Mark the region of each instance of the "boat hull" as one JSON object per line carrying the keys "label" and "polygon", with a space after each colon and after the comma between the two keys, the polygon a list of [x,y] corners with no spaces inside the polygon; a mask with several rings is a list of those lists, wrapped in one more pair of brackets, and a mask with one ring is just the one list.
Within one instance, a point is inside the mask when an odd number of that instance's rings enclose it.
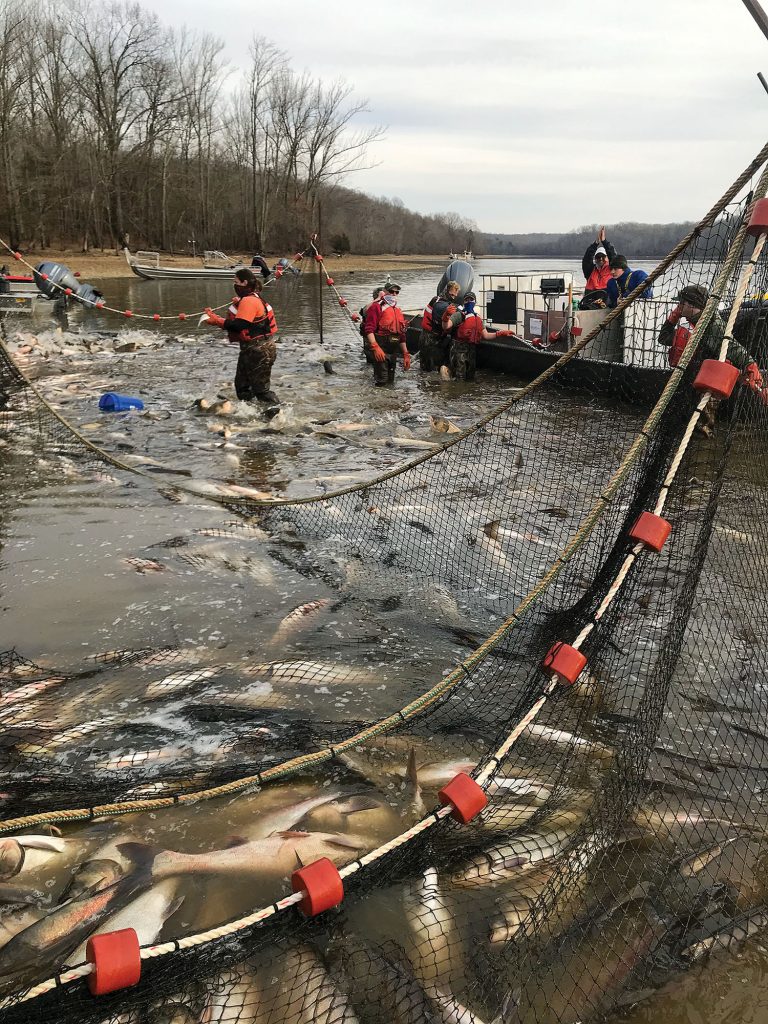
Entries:
{"label": "boat hull", "polygon": [[146,280],[231,280],[233,274],[236,270],[244,268],[244,264],[226,268],[186,268],[156,267],[131,263],[131,270],[139,277]]}

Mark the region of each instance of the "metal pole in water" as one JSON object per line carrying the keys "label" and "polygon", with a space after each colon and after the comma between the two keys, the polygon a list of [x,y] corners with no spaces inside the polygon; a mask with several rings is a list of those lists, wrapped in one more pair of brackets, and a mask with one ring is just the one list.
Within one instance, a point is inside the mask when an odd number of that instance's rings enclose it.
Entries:
{"label": "metal pole in water", "polygon": [[[323,270],[322,266],[318,261],[317,265],[318,273],[318,282],[319,324],[320,344],[324,344],[323,298]],[[317,250],[319,253],[321,244],[322,232],[322,211],[320,202],[318,205],[318,221],[317,246]]]}

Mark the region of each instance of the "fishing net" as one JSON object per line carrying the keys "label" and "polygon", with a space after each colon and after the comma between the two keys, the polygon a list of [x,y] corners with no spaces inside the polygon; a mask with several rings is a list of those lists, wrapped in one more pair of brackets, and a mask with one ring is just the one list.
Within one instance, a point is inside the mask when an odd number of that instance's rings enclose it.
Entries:
{"label": "fishing net", "polygon": [[[163,635],[157,615],[124,614],[112,645],[77,661],[10,649],[0,656],[0,712],[4,815],[0,845],[0,1016],[7,1021],[214,1022],[577,1022],[630,1013],[714,951],[726,951],[765,928],[766,636],[764,609],[768,411],[759,382],[739,380],[730,398],[706,402],[693,386],[705,359],[717,360],[728,325],[752,363],[768,362],[763,296],[768,290],[768,262],[747,227],[767,176],[746,191],[765,160],[765,150],[690,236],[592,333],[620,329],[633,365],[588,360],[586,337],[503,407],[445,445],[375,479],[325,496],[270,503],[232,490],[212,496],[225,510],[213,525],[194,526],[195,482],[97,448],[46,403],[4,349],[0,367],[3,474],[23,463],[31,496],[58,466],[60,495],[103,484],[98,507],[121,523],[153,503],[176,510],[179,531],[133,561],[152,582],[157,610],[216,578],[244,589],[236,607],[249,609],[247,588],[280,574],[272,608],[259,607],[251,646],[221,647],[221,623],[211,622],[207,642]],[[657,339],[683,287],[705,286],[707,305],[673,373]],[[660,551],[629,534],[645,511],[672,524]],[[133,928],[141,948],[141,979],[130,937],[86,949],[87,938]]]}

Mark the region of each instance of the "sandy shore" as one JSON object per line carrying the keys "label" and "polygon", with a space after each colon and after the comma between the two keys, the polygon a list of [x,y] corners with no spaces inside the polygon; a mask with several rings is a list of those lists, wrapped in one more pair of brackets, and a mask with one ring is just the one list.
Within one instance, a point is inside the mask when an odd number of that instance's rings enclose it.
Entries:
{"label": "sandy shore", "polygon": [[[24,259],[34,267],[45,260],[63,263],[81,276],[84,280],[132,277],[132,273],[122,253],[106,252],[90,252],[86,254],[75,250],[46,250],[37,252],[30,251],[23,253]],[[372,256],[357,256],[352,254],[341,257],[328,256],[325,265],[330,274],[341,276],[350,273],[370,271],[407,269],[425,267],[444,267],[447,263],[447,257],[435,256],[408,256],[387,254]],[[161,265],[181,267],[199,265],[190,255],[172,257],[161,253]],[[5,256],[0,255],[0,264],[5,263],[11,268],[24,273],[24,267],[16,262],[6,252]],[[283,254],[267,254],[266,261],[271,267]],[[242,254],[243,262],[250,263],[251,256]]]}

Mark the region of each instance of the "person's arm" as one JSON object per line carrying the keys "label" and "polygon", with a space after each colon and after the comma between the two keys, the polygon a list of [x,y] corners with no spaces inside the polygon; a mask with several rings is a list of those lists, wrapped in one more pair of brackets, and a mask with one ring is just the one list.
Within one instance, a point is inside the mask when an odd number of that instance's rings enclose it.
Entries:
{"label": "person's arm", "polygon": [[[702,344],[708,357],[717,359],[725,333],[725,324],[720,316],[716,314],[706,331],[702,340]],[[745,371],[748,367],[756,362],[750,352],[735,340],[731,339],[728,345],[726,359],[741,371]]]}
{"label": "person's arm", "polygon": [[597,240],[588,246],[582,259],[582,269],[585,280],[589,278],[594,268],[594,255],[600,243]]}
{"label": "person's arm", "polygon": [[607,283],[606,287],[607,299],[607,304],[608,308],[614,308],[617,306],[619,298],[619,290],[615,278],[611,278]]}
{"label": "person's arm", "polygon": [[365,319],[364,328],[365,337],[370,350],[371,354],[376,362],[380,362],[386,360],[386,355],[377,342],[375,335],[380,320],[381,310],[377,302],[374,302],[369,309]]}
{"label": "person's arm", "polygon": [[606,250],[609,262],[616,257],[617,253],[615,248],[613,244],[606,240],[603,240],[602,244]]}

